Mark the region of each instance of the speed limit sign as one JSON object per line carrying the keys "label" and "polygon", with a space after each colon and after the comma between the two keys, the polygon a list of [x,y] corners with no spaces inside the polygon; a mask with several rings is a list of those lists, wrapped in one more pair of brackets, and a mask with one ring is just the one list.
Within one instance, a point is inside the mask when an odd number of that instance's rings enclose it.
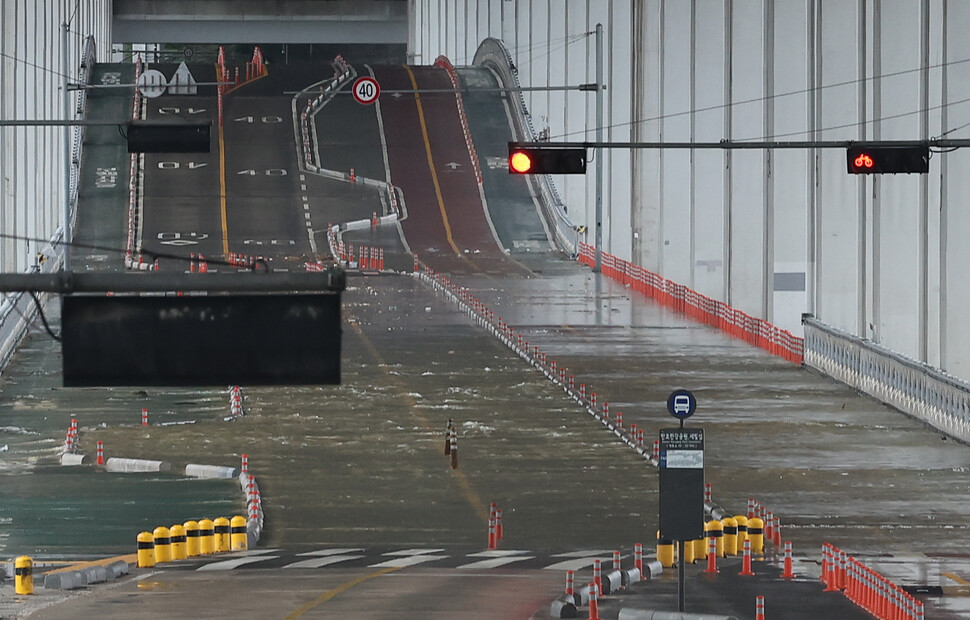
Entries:
{"label": "speed limit sign", "polygon": [[366,105],[376,101],[380,93],[380,87],[378,83],[374,78],[368,77],[360,77],[354,83],[352,89],[354,98],[358,103]]}

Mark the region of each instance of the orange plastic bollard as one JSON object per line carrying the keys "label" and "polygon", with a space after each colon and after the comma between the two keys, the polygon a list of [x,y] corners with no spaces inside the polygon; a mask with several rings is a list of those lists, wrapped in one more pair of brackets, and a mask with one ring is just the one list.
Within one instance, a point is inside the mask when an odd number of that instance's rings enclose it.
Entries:
{"label": "orange plastic bollard", "polygon": [[788,541],[785,545],[784,570],[781,577],[785,579],[791,579],[795,577],[793,573],[792,542]]}
{"label": "orange plastic bollard", "polygon": [[753,576],[754,572],[752,571],[750,541],[745,539],[743,547],[743,556],[742,569],[738,574],[741,576]]}
{"label": "orange plastic bollard", "polygon": [[707,573],[713,573],[715,574],[719,572],[716,565],[717,550],[716,545],[716,539],[713,535],[708,538],[709,543],[708,543],[707,566],[704,572]]}
{"label": "orange plastic bollard", "polygon": [[764,607],[765,601],[765,596],[756,596],[756,620],[765,620],[765,611]]}

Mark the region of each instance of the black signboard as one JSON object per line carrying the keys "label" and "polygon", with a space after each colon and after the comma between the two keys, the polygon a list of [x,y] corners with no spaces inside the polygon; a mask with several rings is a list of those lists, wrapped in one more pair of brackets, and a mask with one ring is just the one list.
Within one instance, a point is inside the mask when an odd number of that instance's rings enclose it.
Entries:
{"label": "black signboard", "polygon": [[222,294],[191,296],[158,295],[64,295],[62,313],[63,380],[65,386],[194,386],[336,384],[340,382],[341,322],[340,293],[309,293],[305,294]]}
{"label": "black signboard", "polygon": [[659,466],[660,482],[660,529],[662,538],[680,541],[702,538],[704,529],[704,430],[699,428],[672,428],[660,430],[660,462]]}

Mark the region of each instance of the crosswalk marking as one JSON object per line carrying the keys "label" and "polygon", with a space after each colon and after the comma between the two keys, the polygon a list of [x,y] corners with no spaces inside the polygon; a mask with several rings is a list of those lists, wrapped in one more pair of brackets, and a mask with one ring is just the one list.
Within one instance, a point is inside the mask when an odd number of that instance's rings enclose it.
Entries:
{"label": "crosswalk marking", "polygon": [[586,557],[571,559],[548,565],[543,567],[546,570],[578,570],[593,565],[594,560],[599,559],[603,560],[604,558],[595,555]]}
{"label": "crosswalk marking", "polygon": [[442,548],[425,549],[427,548],[417,548],[415,549],[408,549],[391,552],[383,553],[382,556],[417,556],[427,554],[439,553],[446,550]]}
{"label": "crosswalk marking", "polygon": [[243,565],[279,558],[281,556],[269,555],[254,555],[256,556],[243,557],[231,560],[227,560],[203,565],[196,570],[200,571],[216,571],[231,570],[239,567]]}
{"label": "crosswalk marking", "polygon": [[[435,555],[421,554],[419,555],[414,555],[399,557],[383,562],[369,565],[370,568],[390,568],[388,567],[403,568],[433,561],[447,559],[451,556],[443,555]],[[383,554],[387,556],[392,554]]]}
{"label": "crosswalk marking", "polygon": [[352,560],[365,558],[367,556],[361,555],[326,555],[328,556],[317,557],[296,562],[285,565],[283,568],[319,568],[330,565]]}
{"label": "crosswalk marking", "polygon": [[299,553],[298,556],[320,556],[339,555],[359,552],[363,552],[364,548],[335,548],[333,549],[325,549]]}
{"label": "crosswalk marking", "polygon": [[481,560],[457,566],[457,569],[471,570],[474,569],[486,569],[495,568],[506,565],[531,559],[535,557],[530,555],[512,555],[514,556],[499,557]]}

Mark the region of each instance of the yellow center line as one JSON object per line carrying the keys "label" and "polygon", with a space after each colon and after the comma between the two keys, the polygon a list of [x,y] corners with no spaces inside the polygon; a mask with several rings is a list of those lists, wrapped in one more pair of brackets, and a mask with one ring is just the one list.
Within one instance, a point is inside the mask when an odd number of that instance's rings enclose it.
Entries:
{"label": "yellow center line", "polygon": [[220,190],[220,203],[222,236],[223,256],[227,258],[229,253],[228,236],[227,213],[226,165],[225,158],[224,132],[223,128],[220,124],[218,131],[219,147]]}
{"label": "yellow center line", "polygon": [[[380,367],[385,370],[390,381],[394,386],[399,396],[407,405],[412,415],[425,430],[433,432],[434,428],[430,423],[427,418],[420,414],[416,400],[411,396],[409,391],[399,378],[389,372],[389,368],[376,348],[363,332],[357,321],[348,321],[352,328],[362,341],[365,347],[377,362]],[[464,473],[459,470],[453,470],[453,474],[462,490],[464,496],[469,505],[482,521],[487,524],[489,515],[485,503],[480,496],[474,489]],[[442,458],[443,465],[446,459]],[[444,438],[444,433],[442,433],[442,441]]]}
{"label": "yellow center line", "polygon": [[388,567],[372,573],[367,574],[345,583],[323,594],[317,598],[303,605],[285,617],[284,620],[294,620],[299,618],[312,609],[332,599],[342,593],[366,581],[401,569],[398,567]]}
{"label": "yellow center line", "polygon": [[420,125],[425,146],[428,163],[431,174],[436,197],[444,226],[448,242],[457,255],[462,256],[462,254],[455,244],[452,234],[444,203],[432,153],[428,131],[421,100],[415,76],[409,66],[403,65],[408,74],[414,91]]}
{"label": "yellow center line", "polygon": [[940,575],[948,578],[962,585],[966,586],[970,586],[970,582],[964,579],[953,573],[942,573],[941,571]]}

